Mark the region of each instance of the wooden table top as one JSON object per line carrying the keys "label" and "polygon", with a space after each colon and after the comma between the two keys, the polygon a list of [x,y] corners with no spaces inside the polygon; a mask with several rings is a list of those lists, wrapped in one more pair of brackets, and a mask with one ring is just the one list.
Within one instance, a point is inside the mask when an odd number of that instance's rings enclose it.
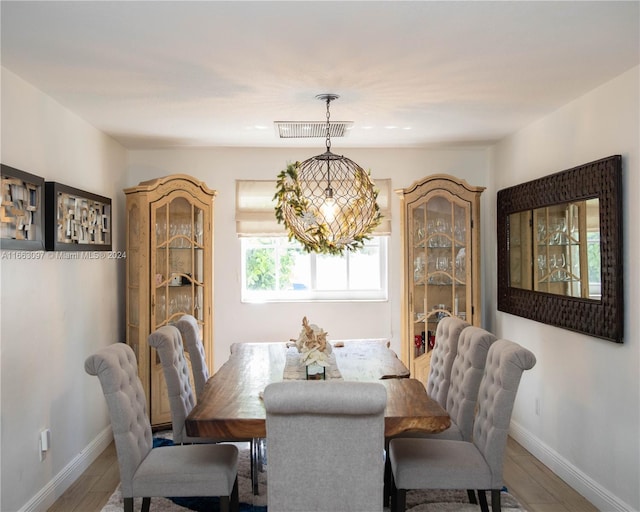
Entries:
{"label": "wooden table top", "polygon": [[[205,437],[235,440],[266,437],[266,414],[261,397],[263,390],[269,383],[282,381],[288,351],[297,349],[288,349],[286,343],[237,343],[231,346],[231,357],[208,381],[198,402],[187,418],[185,424],[188,436]],[[405,366],[389,348],[385,340],[349,340],[332,342],[337,365],[344,380],[367,381],[378,381],[386,387],[388,399],[385,411],[385,435],[389,437],[411,430],[430,432],[439,432],[449,427],[450,421],[448,414],[440,405],[428,396],[422,383],[414,379],[408,379],[409,372]]]}

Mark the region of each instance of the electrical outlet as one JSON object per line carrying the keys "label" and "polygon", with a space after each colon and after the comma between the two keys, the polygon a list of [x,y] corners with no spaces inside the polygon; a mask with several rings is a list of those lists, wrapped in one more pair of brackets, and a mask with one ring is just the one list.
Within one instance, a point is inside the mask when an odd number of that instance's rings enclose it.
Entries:
{"label": "electrical outlet", "polygon": [[39,458],[41,462],[45,460],[47,451],[50,449],[51,439],[51,429],[45,429],[40,432],[38,442],[39,454]]}

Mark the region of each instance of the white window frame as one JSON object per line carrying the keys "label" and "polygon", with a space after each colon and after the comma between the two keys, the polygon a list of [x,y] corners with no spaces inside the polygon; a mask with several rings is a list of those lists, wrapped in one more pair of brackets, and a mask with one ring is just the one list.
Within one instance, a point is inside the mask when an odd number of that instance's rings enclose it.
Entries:
{"label": "white window frame", "polygon": [[[388,300],[388,250],[389,236],[375,236],[379,249],[379,276],[380,288],[372,290],[315,290],[316,276],[316,267],[317,255],[313,253],[304,253],[310,260],[312,288],[301,290],[275,290],[263,291],[247,290],[246,285],[246,250],[254,247],[253,242],[256,238],[277,240],[284,244],[288,243],[287,237],[241,237],[241,302],[246,303],[301,302],[382,302]],[[344,252],[347,259],[347,273],[346,280],[349,281],[349,251]]]}

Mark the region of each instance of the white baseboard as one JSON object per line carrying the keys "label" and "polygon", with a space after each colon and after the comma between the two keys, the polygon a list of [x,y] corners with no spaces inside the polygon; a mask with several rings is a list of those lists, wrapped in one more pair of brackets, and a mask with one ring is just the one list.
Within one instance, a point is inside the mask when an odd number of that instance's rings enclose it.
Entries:
{"label": "white baseboard", "polygon": [[76,481],[89,466],[107,447],[113,439],[111,427],[110,425],[95,437],[88,446],[83,449],[80,453],[33,497],[24,506],[19,509],[19,512],[44,512]]}
{"label": "white baseboard", "polygon": [[600,510],[604,512],[634,512],[631,506],[612,494],[591,478],[520,425],[512,421],[510,425],[510,436],[514,439],[548,467],[563,480]]}

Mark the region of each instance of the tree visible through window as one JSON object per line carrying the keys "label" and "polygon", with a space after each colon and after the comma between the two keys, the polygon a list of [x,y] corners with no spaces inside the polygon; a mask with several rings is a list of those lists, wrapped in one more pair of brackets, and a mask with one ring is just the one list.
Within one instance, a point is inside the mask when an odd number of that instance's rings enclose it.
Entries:
{"label": "tree visible through window", "polygon": [[287,250],[282,253],[272,247],[256,247],[247,250],[245,258],[246,264],[246,286],[248,290],[259,290],[266,291],[280,289],[285,289],[290,285],[292,269],[294,261],[293,250]]}

